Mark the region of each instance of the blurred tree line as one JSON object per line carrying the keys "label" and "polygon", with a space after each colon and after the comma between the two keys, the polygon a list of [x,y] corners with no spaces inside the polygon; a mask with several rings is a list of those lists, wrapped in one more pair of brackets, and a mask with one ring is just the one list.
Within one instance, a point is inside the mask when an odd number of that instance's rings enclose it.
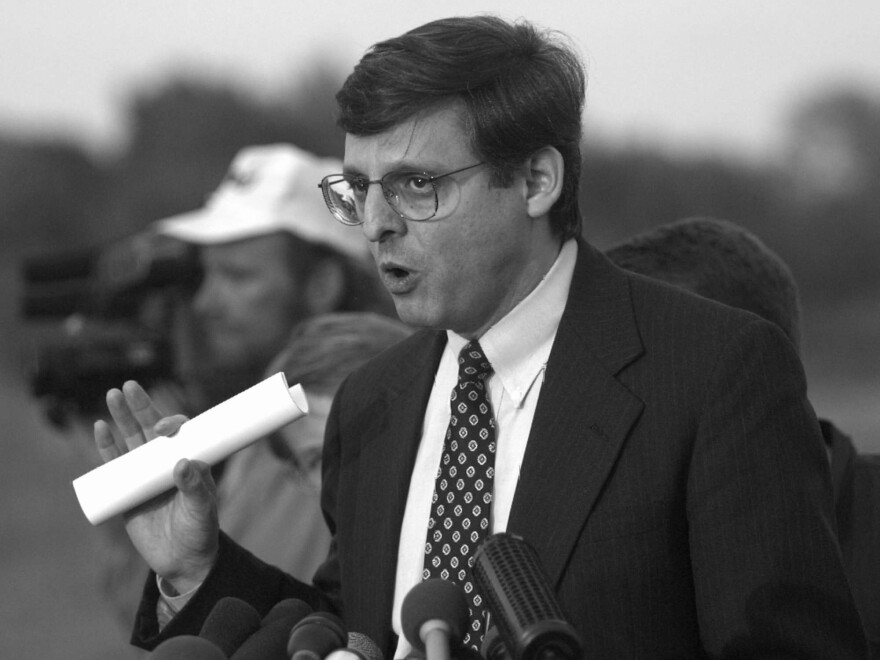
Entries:
{"label": "blurred tree line", "polygon": [[[582,203],[587,238],[602,248],[652,226],[692,215],[710,215],[735,221],[752,230],[789,262],[800,282],[805,301],[857,297],[880,285],[880,101],[863,90],[830,88],[793,106],[785,133],[785,156],[772,163],[741,162],[720,155],[674,156],[647,146],[585,146]],[[343,138],[334,125],[334,94],[342,79],[340,73],[318,67],[280,98],[257,99],[228,83],[211,83],[192,77],[173,75],[161,87],[134,91],[125,110],[129,125],[127,144],[115,156],[99,160],[72,141],[49,139],[21,139],[0,133],[0,240],[8,253],[48,252],[104,243],[139,230],[155,219],[198,207],[221,180],[234,154],[244,145],[288,141],[319,154],[342,156]]]}

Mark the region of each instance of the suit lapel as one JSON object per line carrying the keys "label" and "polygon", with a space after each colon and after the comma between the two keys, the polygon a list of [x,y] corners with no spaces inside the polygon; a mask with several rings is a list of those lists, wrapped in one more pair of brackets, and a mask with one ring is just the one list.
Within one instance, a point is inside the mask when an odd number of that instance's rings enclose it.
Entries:
{"label": "suit lapel", "polygon": [[[352,558],[356,562],[352,573],[359,576],[360,600],[370,603],[366,616],[370,623],[364,623],[364,630],[388,630],[387,617],[392,608],[396,572],[398,541],[413,468],[422,432],[424,413],[434,380],[434,376],[446,339],[445,333],[424,332],[409,339],[388,370],[389,377],[375,384],[379,390],[369,423],[362,431],[358,475],[357,507],[353,522],[356,529],[354,538],[373,540],[358,547]],[[388,651],[387,640],[376,639],[379,643]]]}
{"label": "suit lapel", "polygon": [[644,405],[613,376],[639,356],[642,348],[633,317],[627,279],[590,247],[582,243],[568,300],[549,359],[512,508],[508,530],[524,537],[535,549],[552,584],[558,583],[571,551],[633,425]]}

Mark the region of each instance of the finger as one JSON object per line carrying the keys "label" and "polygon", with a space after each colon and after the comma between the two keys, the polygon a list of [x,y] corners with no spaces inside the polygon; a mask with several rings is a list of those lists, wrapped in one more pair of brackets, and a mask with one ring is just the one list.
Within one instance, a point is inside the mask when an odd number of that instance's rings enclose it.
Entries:
{"label": "finger", "polygon": [[155,425],[163,416],[144,389],[135,381],[126,381],[123,386],[122,390],[129,408],[132,414],[143,431],[147,441],[156,436],[153,430]]}
{"label": "finger", "polygon": [[183,424],[188,421],[188,417],[184,415],[172,415],[174,416],[164,417],[157,422],[153,428],[153,432],[158,436],[164,436],[169,437],[175,435]]}
{"label": "finger", "polygon": [[205,513],[213,506],[216,488],[209,466],[205,462],[182,459],[175,465],[173,474],[176,487],[187,497],[191,506]]}
{"label": "finger", "polygon": [[107,392],[106,399],[108,409],[119,431],[125,446],[129,451],[147,442],[147,438],[142,428],[132,412],[124,394],[121,390],[114,388]]}
{"label": "finger", "polygon": [[101,420],[97,420],[94,425],[94,436],[97,449],[102,461],[106,463],[118,457],[122,453],[117,445],[111,430],[108,424]]}

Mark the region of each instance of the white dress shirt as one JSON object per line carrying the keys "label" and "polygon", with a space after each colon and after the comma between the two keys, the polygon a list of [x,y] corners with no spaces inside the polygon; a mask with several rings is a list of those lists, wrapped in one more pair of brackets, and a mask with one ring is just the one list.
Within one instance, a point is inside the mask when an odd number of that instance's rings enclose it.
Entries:
{"label": "white dress shirt", "polygon": [[[494,489],[490,519],[492,533],[505,531],[535,410],[543,381],[543,375],[567,298],[577,254],[576,242],[572,239],[564,244],[556,260],[544,278],[530,294],[478,340],[494,370],[487,380],[488,393],[496,423],[496,447]],[[412,648],[401,632],[401,604],[408,591],[421,581],[428,521],[435,481],[450,415],[449,396],[458,379],[458,355],[468,339],[448,331],[448,341],[440,361],[425,414],[421,439],[411,480],[399,542],[393,613],[393,628],[400,638],[395,656],[402,659]]]}

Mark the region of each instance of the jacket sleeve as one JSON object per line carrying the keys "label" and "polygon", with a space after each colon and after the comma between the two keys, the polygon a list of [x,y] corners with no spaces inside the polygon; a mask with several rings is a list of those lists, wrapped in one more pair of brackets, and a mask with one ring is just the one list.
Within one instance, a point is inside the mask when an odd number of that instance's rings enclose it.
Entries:
{"label": "jacket sleeve", "polygon": [[264,617],[276,602],[289,598],[301,599],[314,609],[329,609],[330,605],[317,589],[286,574],[281,570],[263,562],[221,532],[218,561],[202,585],[181,611],[160,631],[157,618],[157,607],[159,595],[155,573],[150,572],[144,588],[143,595],[139,606],[131,639],[133,645],[150,650],[169,638],[180,635],[197,635],[211,610],[221,598],[229,596],[239,598],[250,604]]}
{"label": "jacket sleeve", "polygon": [[741,327],[716,358],[698,422],[687,487],[687,514],[700,634],[711,657],[769,657],[851,658],[866,657],[864,636],[844,572],[836,536],[829,468],[815,416],[807,401],[805,379],[795,350],[773,326],[757,321]]}

